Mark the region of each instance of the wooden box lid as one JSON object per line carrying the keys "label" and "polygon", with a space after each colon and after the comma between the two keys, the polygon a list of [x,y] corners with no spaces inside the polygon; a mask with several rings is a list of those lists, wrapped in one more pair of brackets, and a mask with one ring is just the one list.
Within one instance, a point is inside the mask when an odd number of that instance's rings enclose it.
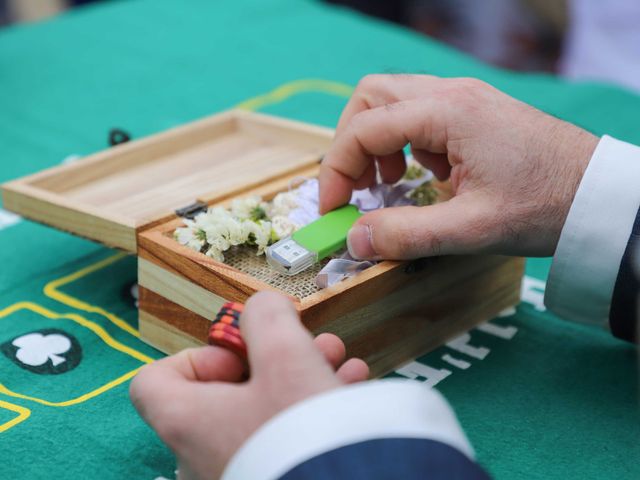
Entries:
{"label": "wooden box lid", "polygon": [[198,201],[206,203],[213,199],[303,170],[319,162],[329,146],[333,135],[333,130],[261,114],[239,110],[231,110],[174,129],[120,145],[87,157],[76,163],[56,167],[4,184],[2,188],[4,207],[24,217],[130,252],[136,252],[136,232],[166,219],[177,210]]}

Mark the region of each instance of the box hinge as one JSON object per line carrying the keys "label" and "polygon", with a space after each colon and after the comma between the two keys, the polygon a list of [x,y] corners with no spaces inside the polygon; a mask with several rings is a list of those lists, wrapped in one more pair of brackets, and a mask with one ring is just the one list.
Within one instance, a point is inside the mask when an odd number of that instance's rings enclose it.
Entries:
{"label": "box hinge", "polygon": [[182,208],[175,210],[175,213],[179,216],[188,219],[193,220],[198,214],[206,211],[209,206],[205,203],[197,201],[194,203]]}

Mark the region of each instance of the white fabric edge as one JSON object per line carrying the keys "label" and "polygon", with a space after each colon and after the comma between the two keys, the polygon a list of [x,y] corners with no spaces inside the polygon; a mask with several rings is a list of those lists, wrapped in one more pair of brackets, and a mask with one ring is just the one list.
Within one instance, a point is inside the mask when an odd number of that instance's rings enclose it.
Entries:
{"label": "white fabric edge", "polygon": [[545,306],[560,316],[577,322],[602,325],[607,323],[614,288],[622,257],[626,248],[640,204],[640,189],[637,184],[640,177],[640,148],[605,135],[598,144],[583,176],[561,233],[548,278],[545,294]]}
{"label": "white fabric edge", "polygon": [[474,453],[451,408],[439,393],[417,382],[408,380],[379,380],[347,386],[313,397],[293,406],[278,414],[252,435],[234,455],[222,476],[222,480],[277,479],[297,465],[317,456],[340,447],[368,440],[386,438],[420,438],[431,439],[450,445],[473,460]]}

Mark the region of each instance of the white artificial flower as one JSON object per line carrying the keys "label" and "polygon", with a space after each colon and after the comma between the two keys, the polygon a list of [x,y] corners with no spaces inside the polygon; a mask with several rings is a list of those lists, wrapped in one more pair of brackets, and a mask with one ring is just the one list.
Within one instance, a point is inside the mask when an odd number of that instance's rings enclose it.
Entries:
{"label": "white artificial flower", "polygon": [[250,242],[258,247],[257,255],[263,254],[271,239],[271,222],[261,220],[258,222],[248,220],[243,223],[243,228]]}
{"label": "white artificial flower", "polygon": [[231,217],[231,213],[222,207],[216,207],[210,209],[207,211],[199,214],[195,217],[194,222],[201,229],[205,230],[209,227],[215,227],[222,221],[226,219]]}
{"label": "white artificial flower", "polygon": [[218,222],[216,218],[207,211],[199,214],[195,217],[194,222],[197,227],[205,231],[211,228],[215,228]]}
{"label": "white artificial flower", "polygon": [[265,212],[267,205],[260,196],[255,195],[239,199],[234,199],[231,203],[231,212],[236,218],[244,220],[250,219],[257,220],[263,219],[266,214]]}
{"label": "white artificial flower", "polygon": [[207,243],[213,248],[222,252],[228,250],[231,246],[230,242],[222,235],[217,235],[215,236],[207,236]]}
{"label": "white artificial flower", "polygon": [[221,207],[216,207],[196,216],[194,223],[201,231],[208,245],[214,249],[211,255],[216,255],[215,251],[219,253],[226,251],[233,245],[238,245],[242,243],[239,233],[241,233],[241,227],[239,223],[228,211]]}
{"label": "white artificial flower", "polygon": [[278,240],[286,237],[292,234],[299,228],[297,224],[290,220],[288,217],[279,215],[271,218],[272,228]]}
{"label": "white artificial flower", "polygon": [[195,250],[200,250],[204,244],[204,243],[196,237],[196,233],[192,229],[187,227],[188,228],[177,228],[173,236],[179,243]]}
{"label": "white artificial flower", "polygon": [[241,221],[230,215],[226,215],[214,214],[201,222],[202,227],[207,236],[207,241],[211,244],[217,242],[219,237],[224,238],[231,246],[240,245],[246,242],[247,237],[243,233],[242,225]]}
{"label": "white artificial flower", "polygon": [[223,207],[219,206],[215,207],[213,207],[209,209],[208,208],[207,215],[210,217],[214,219],[223,219],[228,217],[231,216],[231,212]]}
{"label": "white artificial flower", "polygon": [[[230,210],[220,207],[214,207],[196,216],[194,220],[185,220],[185,227],[176,229],[173,234],[175,239],[180,243],[198,251],[205,251],[206,255],[220,262],[224,261],[224,253],[233,246],[244,245],[251,245],[257,247],[257,254],[261,255],[272,241],[277,238],[283,238],[294,233],[300,226],[288,218],[288,214],[298,207],[295,191],[278,194],[270,205],[262,201],[261,197],[255,196],[232,200]],[[273,221],[268,220],[267,213],[274,215]]]}
{"label": "white artificial flower", "polygon": [[247,242],[247,237],[244,232],[241,221],[233,217],[229,217],[224,223],[227,232],[226,239],[233,246],[241,245]]}
{"label": "white artificial flower", "polygon": [[206,236],[206,240],[210,245],[214,245],[218,244],[219,240],[223,238],[226,232],[226,228],[222,224],[218,222],[209,222],[203,229]]}
{"label": "white artificial flower", "polygon": [[258,233],[256,236],[256,244],[258,248],[257,256],[263,254],[265,250],[269,244],[271,239],[272,226],[271,222],[265,221],[260,221],[259,226]]}
{"label": "white artificial flower", "polygon": [[283,192],[276,195],[269,206],[268,211],[270,217],[272,218],[278,216],[287,216],[290,212],[298,207],[298,203],[294,192]]}
{"label": "white artificial flower", "polygon": [[179,243],[188,247],[194,250],[200,251],[204,245],[205,235],[203,231],[195,225],[195,222],[189,220],[185,220],[186,227],[177,228],[174,233],[174,237]]}
{"label": "white artificial flower", "polygon": [[243,236],[247,237],[247,244],[255,244],[256,232],[258,229],[258,224],[251,220],[245,220],[242,224]]}
{"label": "white artificial flower", "polygon": [[214,247],[210,247],[205,254],[215,260],[220,262],[224,262],[224,256],[222,252]]}

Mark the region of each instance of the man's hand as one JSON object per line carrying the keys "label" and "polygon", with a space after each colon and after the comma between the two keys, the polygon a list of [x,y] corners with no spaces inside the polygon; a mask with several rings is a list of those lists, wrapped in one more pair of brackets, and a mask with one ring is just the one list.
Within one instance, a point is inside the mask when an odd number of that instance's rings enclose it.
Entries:
{"label": "man's hand", "polygon": [[414,157],[441,180],[450,178],[455,197],[435,206],[388,208],[369,213],[360,218],[349,234],[348,243],[352,257],[372,259],[406,259],[433,255],[484,252],[524,255],[552,255],[577,188],[598,141],[595,136],[575,126],[552,117],[510,97],[476,79],[443,79],[430,76],[408,75],[375,75],[366,77],[360,82],[340,119],[333,145],[323,160],[320,176],[320,206],[323,213],[349,202],[352,190],[370,187],[376,180],[376,164],[383,182],[394,183],[401,178],[405,170],[403,147],[410,144]]}
{"label": "man's hand", "polygon": [[243,365],[235,355],[219,347],[207,347],[186,350],[144,367],[132,382],[130,392],[133,403],[141,415],[176,455],[181,480],[218,478],[234,453],[251,434],[275,414],[293,404],[316,394],[368,378],[368,368],[362,360],[351,359],[344,363],[345,347],[338,338],[329,334],[320,335],[314,340],[302,325],[292,304],[286,298],[274,293],[264,292],[256,295],[247,302],[240,323],[242,335],[247,345],[251,375],[248,381],[242,383]]}

